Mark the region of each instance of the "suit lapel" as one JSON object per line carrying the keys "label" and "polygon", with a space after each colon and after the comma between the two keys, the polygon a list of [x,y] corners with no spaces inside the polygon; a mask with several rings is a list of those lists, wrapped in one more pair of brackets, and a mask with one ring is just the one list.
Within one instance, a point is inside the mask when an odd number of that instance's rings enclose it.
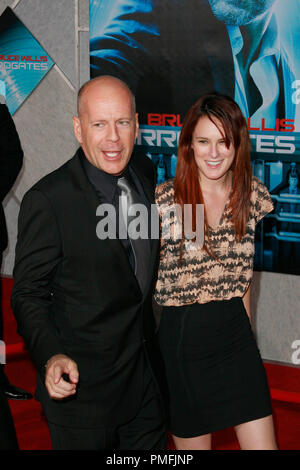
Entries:
{"label": "suit lapel", "polygon": [[110,250],[112,257],[115,257],[120,260],[122,265],[128,267],[128,270],[132,275],[138,287],[138,284],[130,265],[126,252],[122,244],[118,238],[114,239],[110,238],[110,239],[101,240],[97,238],[96,231],[97,223],[100,221],[99,216],[96,215],[97,209],[101,202],[95,190],[92,186],[87,177],[80,161],[80,156],[81,150],[79,149],[73,158],[69,162],[69,170],[74,180],[74,186],[82,193],[82,197],[85,202],[86,208],[86,216],[88,217],[90,230],[93,230],[95,235],[95,244],[94,246],[97,253],[100,250]]}
{"label": "suit lapel", "polygon": [[[87,212],[90,222],[90,226],[96,231],[96,226],[99,219],[97,219],[96,214],[97,208],[101,202],[96,192],[90,183],[87,177],[80,161],[80,156],[81,150],[79,149],[73,158],[68,163],[68,167],[74,181],[74,185],[81,191],[88,207]],[[138,282],[131,268],[129,260],[124,248],[119,239],[106,239],[95,245],[101,249],[109,250],[112,252],[112,256],[118,257],[124,266],[128,266],[128,270],[135,280],[137,287],[139,288]],[[143,187],[146,196],[150,204],[155,204],[154,196],[155,194],[155,190],[150,179],[145,176],[144,172],[137,162],[138,157],[132,159],[132,166]],[[151,284],[155,264],[159,245],[159,238],[155,239],[151,239],[151,256],[147,286],[144,295],[146,295]]]}
{"label": "suit lapel", "polygon": [[[139,155],[134,155],[132,159],[131,164],[133,169],[140,181],[143,187],[146,196],[151,206],[153,205],[153,210],[157,211],[155,204],[155,190],[154,183],[152,183],[149,177],[147,177],[139,164]],[[145,291],[146,293],[151,284],[155,266],[159,247],[159,233],[157,233],[157,238],[151,238],[150,242],[151,250],[151,259],[149,269],[149,274],[147,288]],[[158,218],[158,212],[157,215]]]}

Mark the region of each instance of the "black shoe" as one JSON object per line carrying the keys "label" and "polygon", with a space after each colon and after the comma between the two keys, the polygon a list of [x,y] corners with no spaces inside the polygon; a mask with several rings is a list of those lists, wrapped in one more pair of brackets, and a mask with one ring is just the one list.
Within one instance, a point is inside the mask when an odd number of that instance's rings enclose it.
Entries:
{"label": "black shoe", "polygon": [[9,383],[3,386],[2,389],[5,395],[8,399],[21,400],[25,400],[32,399],[33,397],[30,393],[13,385]]}

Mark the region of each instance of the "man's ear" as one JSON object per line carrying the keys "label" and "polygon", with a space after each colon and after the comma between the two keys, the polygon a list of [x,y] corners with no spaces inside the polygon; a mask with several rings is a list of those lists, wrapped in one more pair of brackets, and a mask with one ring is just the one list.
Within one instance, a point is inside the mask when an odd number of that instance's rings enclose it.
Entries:
{"label": "man's ear", "polygon": [[137,138],[139,129],[139,125],[138,114],[137,112],[135,117],[136,119],[136,134],[135,138]]}
{"label": "man's ear", "polygon": [[82,139],[81,126],[80,120],[77,116],[73,116],[73,127],[74,133],[76,138],[80,144],[82,143]]}

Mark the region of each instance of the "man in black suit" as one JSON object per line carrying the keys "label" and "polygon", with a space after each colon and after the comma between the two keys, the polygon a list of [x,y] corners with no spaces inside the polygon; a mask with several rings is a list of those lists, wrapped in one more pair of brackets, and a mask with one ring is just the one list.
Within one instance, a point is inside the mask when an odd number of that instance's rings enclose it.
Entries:
{"label": "man in black suit", "polygon": [[[8,237],[5,216],[2,204],[4,199],[11,189],[21,169],[23,160],[23,153],[17,131],[13,120],[6,105],[3,95],[0,95],[0,268],[2,263],[2,255],[8,244]],[[31,394],[9,383],[8,379],[4,371],[4,364],[0,363],[0,387],[7,398],[12,399],[27,399],[32,398]],[[0,286],[0,340],[3,341],[3,320],[1,300],[1,284]]]}
{"label": "man in black suit", "polygon": [[81,88],[78,98],[78,116],[74,118],[74,133],[81,146],[72,159],[34,185],[23,198],[19,218],[19,229],[14,274],[15,282],[12,297],[12,304],[20,333],[24,338],[38,370],[37,397],[41,402],[48,421],[54,449],[164,449],[166,442],[166,430],[165,415],[160,386],[164,378],[155,333],[155,325],[152,308],[152,292],[157,262],[159,240],[146,238],[133,245],[127,237],[104,237],[100,235],[98,214],[105,203],[123,215],[118,203],[124,181],[137,202],[142,203],[149,209],[154,200],[155,175],[152,163],[146,156],[132,154],[138,127],[134,98],[126,84],[113,77],[103,76],[90,81]]}
{"label": "man in black suit", "polygon": [[[4,211],[2,205],[3,200],[12,187],[19,172],[22,166],[23,154],[18,135],[13,120],[5,103],[4,97],[0,94],[0,202],[0,267],[2,262],[2,254],[7,246],[8,240],[6,224]],[[0,450],[14,450],[18,449],[17,439],[14,425],[7,398],[20,399],[32,398],[29,393],[10,384],[4,371],[5,353],[5,348],[4,344],[0,344]],[[0,340],[3,341],[3,323],[1,299],[1,284],[0,286]]]}

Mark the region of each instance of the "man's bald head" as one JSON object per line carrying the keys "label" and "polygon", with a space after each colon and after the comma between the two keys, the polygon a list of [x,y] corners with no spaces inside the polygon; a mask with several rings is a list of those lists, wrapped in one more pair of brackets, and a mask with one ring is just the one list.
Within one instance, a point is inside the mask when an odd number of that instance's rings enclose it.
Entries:
{"label": "man's bald head", "polygon": [[136,109],[135,98],[132,92],[126,83],[119,79],[113,76],[106,75],[102,76],[96,77],[88,81],[82,85],[78,92],[77,101],[77,113],[79,117],[84,111],[85,107],[86,99],[89,95],[89,92],[96,87],[110,88],[114,88],[116,93],[118,93],[118,90],[122,90],[128,93],[131,99],[132,103],[132,111],[134,115],[136,113]]}
{"label": "man's bald head", "polygon": [[138,133],[138,117],[135,111],[135,102],[134,97],[128,86],[120,80],[111,76],[101,76],[91,80],[82,86],[78,94],[78,116],[73,116],[73,124],[75,136],[80,144],[85,155],[89,162],[104,172],[114,175],[120,175],[124,170],[129,162]]}

